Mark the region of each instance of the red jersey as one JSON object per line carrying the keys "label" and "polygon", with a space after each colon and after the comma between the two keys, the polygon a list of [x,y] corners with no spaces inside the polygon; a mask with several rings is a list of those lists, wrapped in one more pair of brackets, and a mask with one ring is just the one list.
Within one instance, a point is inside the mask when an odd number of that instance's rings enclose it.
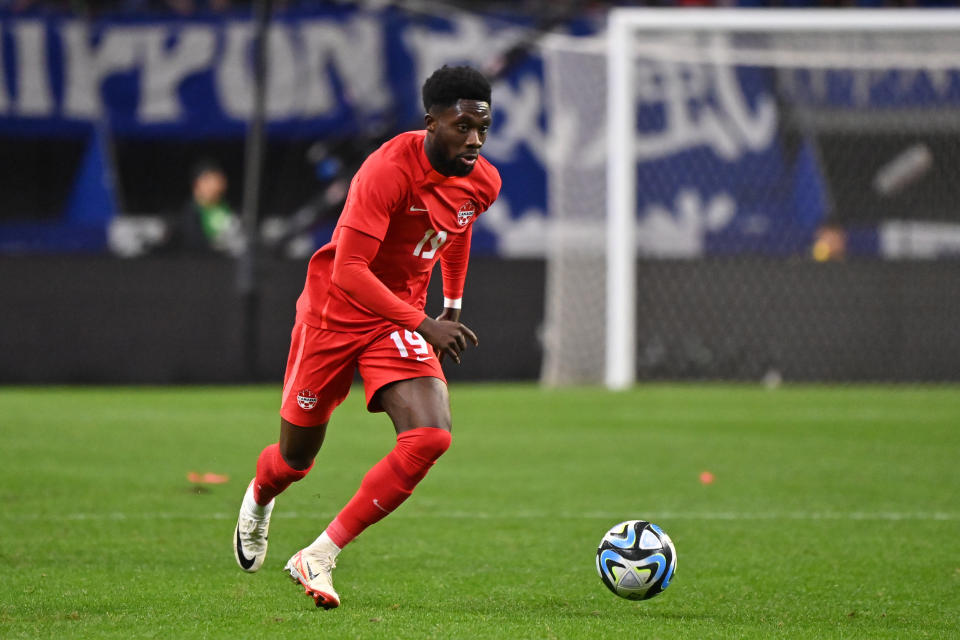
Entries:
{"label": "red jersey", "polygon": [[[464,177],[444,176],[433,169],[424,150],[425,129],[401,134],[387,142],[366,159],[351,182],[345,206],[329,243],[320,248],[310,260],[304,289],[297,303],[298,318],[315,327],[337,331],[364,332],[381,323],[385,316],[371,311],[336,285],[332,278],[335,253],[345,227],[380,241],[379,248],[369,264],[370,272],[399,300],[386,300],[392,307],[388,319],[412,331],[423,321],[428,283],[436,262],[446,255],[457,264],[444,263],[444,296],[450,298],[461,298],[472,224],[495,201],[501,185],[500,173],[481,155],[471,173]],[[460,274],[459,282],[447,283],[447,271]]]}

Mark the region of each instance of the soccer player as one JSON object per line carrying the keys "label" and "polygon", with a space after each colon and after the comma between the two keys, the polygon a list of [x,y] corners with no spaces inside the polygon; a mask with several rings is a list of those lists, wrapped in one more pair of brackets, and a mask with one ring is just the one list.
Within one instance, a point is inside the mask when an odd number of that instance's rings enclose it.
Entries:
{"label": "soccer player", "polygon": [[[346,398],[356,369],[363,380],[368,411],[387,413],[396,431],[396,447],[366,473],[357,492],[315,541],[292,556],[284,568],[322,608],[331,609],[341,603],[330,576],[338,553],[361,532],[399,507],[451,443],[451,420],[448,392],[440,361],[446,356],[458,363],[468,343],[479,344],[475,333],[459,321],[473,223],[496,199],[502,182],[496,169],[479,154],[491,123],[491,87],[485,76],[470,67],[442,67],[428,78],[422,88],[426,129],[399,134],[369,156],[353,178],[343,210],[330,242],[318,250],[310,260],[304,289],[298,301],[282,395],[280,441],[265,447],[257,460],[256,473],[243,498],[234,537],[234,554],[242,569],[251,573],[261,568],[267,549],[267,534],[276,496],[309,472],[320,449],[333,410]],[[443,278],[444,309],[436,320],[424,314],[428,281],[438,260]]]}

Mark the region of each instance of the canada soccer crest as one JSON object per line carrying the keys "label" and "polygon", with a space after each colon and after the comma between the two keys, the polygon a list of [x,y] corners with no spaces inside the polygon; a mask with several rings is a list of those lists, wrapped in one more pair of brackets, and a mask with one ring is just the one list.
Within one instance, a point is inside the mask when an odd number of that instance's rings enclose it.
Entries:
{"label": "canada soccer crest", "polygon": [[461,226],[466,226],[470,221],[476,212],[476,204],[472,201],[469,200],[459,207],[457,218],[458,224]]}
{"label": "canada soccer crest", "polygon": [[309,389],[305,389],[298,392],[297,397],[297,401],[300,408],[306,411],[312,410],[316,405],[318,401],[317,395]]}

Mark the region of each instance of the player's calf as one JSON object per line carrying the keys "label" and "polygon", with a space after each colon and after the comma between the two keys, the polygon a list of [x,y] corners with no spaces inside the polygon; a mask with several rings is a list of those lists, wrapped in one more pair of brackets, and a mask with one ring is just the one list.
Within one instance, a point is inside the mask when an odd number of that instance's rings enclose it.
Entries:
{"label": "player's calf", "polygon": [[338,547],[342,548],[369,526],[377,522],[396,509],[407,499],[435,462],[450,447],[451,435],[447,430],[431,427],[421,427],[398,434],[396,447],[365,474],[358,491],[325,530]]}

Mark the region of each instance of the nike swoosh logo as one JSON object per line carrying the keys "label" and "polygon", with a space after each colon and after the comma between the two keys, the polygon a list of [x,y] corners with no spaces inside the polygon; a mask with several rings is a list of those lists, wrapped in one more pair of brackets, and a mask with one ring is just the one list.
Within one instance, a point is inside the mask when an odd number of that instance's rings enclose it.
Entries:
{"label": "nike swoosh logo", "polygon": [[377,499],[373,499],[373,503],[377,508],[386,513],[390,513],[392,512],[382,507],[379,503]]}
{"label": "nike swoosh logo", "polygon": [[251,568],[257,557],[247,559],[243,552],[238,528],[236,531],[236,549],[238,562],[244,570]]}
{"label": "nike swoosh logo", "polygon": [[414,212],[428,212],[428,209],[424,208],[419,208],[412,206],[411,206],[409,210],[409,211]]}
{"label": "nike swoosh logo", "polygon": [[432,359],[432,356],[417,356],[416,359],[418,361],[424,361]]}
{"label": "nike swoosh logo", "polygon": [[307,569],[308,579],[311,581],[315,579],[316,577],[320,575],[321,574],[314,574],[308,562],[305,562],[306,567]]}

